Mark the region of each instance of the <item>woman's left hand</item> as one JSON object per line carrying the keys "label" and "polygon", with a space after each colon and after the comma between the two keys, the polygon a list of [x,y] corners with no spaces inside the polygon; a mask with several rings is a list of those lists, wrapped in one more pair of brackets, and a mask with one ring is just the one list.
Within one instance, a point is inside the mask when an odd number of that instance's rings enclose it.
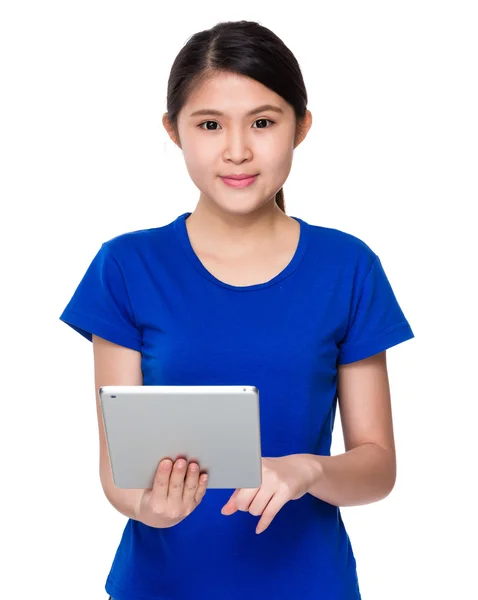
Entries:
{"label": "woman's left hand", "polygon": [[294,454],[282,457],[262,458],[262,484],[260,488],[248,489],[236,489],[226,504],[222,509],[221,514],[229,516],[238,510],[248,512],[255,516],[263,515],[256,528],[256,533],[260,533],[268,527],[281,508],[290,500],[299,499],[307,493],[314,480],[317,470],[309,454]]}

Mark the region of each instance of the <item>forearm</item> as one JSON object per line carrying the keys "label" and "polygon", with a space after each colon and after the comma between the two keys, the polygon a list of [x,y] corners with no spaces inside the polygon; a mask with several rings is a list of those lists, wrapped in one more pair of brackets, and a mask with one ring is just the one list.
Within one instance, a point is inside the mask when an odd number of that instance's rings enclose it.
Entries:
{"label": "forearm", "polygon": [[101,483],[106,497],[112,506],[122,514],[127,517],[133,519],[137,519],[138,510],[143,490],[139,489],[125,489],[117,488],[114,484],[110,468],[108,468],[102,473],[100,472]]}
{"label": "forearm", "polygon": [[395,484],[396,470],[395,456],[374,443],[366,443],[344,453],[333,456],[320,456],[311,454],[307,455],[315,468],[313,481],[308,490],[310,494],[335,506],[351,506],[367,504],[378,501],[386,497],[392,490]]}
{"label": "forearm", "polygon": [[112,488],[103,488],[106,496],[108,500],[113,507],[126,517],[137,520],[136,513],[137,515],[137,508],[140,501],[141,494],[144,490],[122,489],[114,487]]}

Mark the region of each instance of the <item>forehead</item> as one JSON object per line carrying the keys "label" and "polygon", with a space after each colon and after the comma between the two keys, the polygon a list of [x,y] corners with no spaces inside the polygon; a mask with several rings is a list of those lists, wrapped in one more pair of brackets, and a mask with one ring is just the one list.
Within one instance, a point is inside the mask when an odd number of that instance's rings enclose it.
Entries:
{"label": "forehead", "polygon": [[219,73],[212,76],[198,85],[189,98],[187,104],[187,114],[199,109],[206,108],[216,109],[227,114],[238,113],[242,114],[261,104],[270,104],[280,107],[286,115],[288,106],[282,97],[259,82],[251,78],[241,75],[230,73]]}

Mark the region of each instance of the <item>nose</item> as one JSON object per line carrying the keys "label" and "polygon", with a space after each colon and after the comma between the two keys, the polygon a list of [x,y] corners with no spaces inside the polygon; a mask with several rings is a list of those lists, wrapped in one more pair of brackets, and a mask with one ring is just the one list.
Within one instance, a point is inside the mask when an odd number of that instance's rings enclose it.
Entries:
{"label": "nose", "polygon": [[239,128],[231,129],[226,138],[226,146],[224,152],[224,158],[239,164],[252,158],[253,154],[249,137],[246,132],[238,127]]}

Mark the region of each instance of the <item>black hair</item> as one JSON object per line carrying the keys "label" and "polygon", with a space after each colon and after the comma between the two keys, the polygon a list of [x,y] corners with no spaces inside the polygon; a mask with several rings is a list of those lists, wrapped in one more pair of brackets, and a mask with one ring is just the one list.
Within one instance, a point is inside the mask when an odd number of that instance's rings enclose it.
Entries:
{"label": "black hair", "polygon": [[[247,76],[259,82],[279,95],[293,107],[296,117],[296,122],[300,122],[305,116],[307,108],[307,93],[299,65],[293,54],[280,38],[270,30],[256,22],[243,20],[220,22],[211,28],[196,33],[189,38],[174,60],[168,80],[167,95],[167,107],[168,119],[179,140],[177,123],[179,114],[192,92],[212,75],[216,73],[227,72]],[[282,187],[277,193],[275,199],[278,206],[285,212],[284,192]]]}

